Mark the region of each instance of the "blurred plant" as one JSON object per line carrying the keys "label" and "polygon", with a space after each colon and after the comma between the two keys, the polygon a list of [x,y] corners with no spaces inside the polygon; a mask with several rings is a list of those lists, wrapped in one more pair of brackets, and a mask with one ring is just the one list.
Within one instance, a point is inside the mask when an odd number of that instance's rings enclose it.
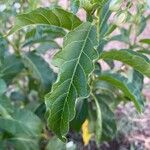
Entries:
{"label": "blurred plant", "polygon": [[[70,0],[70,12],[63,9],[55,3],[48,8],[37,8],[39,0],[21,1],[4,1],[0,2],[0,16],[2,16],[0,33],[0,101],[0,149],[31,150],[44,149],[48,150],[53,149],[76,149],[76,145],[71,141],[64,145],[60,140],[65,141],[69,134],[73,132],[83,132],[83,141],[88,141],[84,135],[85,131],[91,140],[96,140],[97,146],[104,141],[109,141],[116,137],[117,129],[114,111],[120,102],[126,103],[132,101],[139,112],[141,112],[144,104],[144,98],[141,93],[143,86],[143,81],[144,75],[150,78],[150,62],[148,57],[150,40],[138,38],[144,30],[149,16],[144,14],[147,8],[146,2],[132,3],[132,1],[127,1],[123,2],[119,0],[114,3],[108,0],[99,1],[95,0],[88,1],[84,0]],[[106,50],[107,44],[113,41],[121,41],[127,45],[127,49],[111,50]],[[87,21],[81,21],[76,14],[80,8],[84,8],[86,12]],[[16,17],[15,22],[13,27],[6,36],[4,36],[9,29],[14,17],[18,13]],[[102,60],[109,65],[108,71],[103,71]],[[122,62],[120,69],[115,67],[115,60]],[[57,40],[64,38],[63,46]],[[80,129],[86,122],[87,128]],[[131,37],[134,30],[134,38]],[[58,138],[54,137],[53,131]],[[29,26],[24,30],[20,29]],[[52,57],[53,52],[57,53]],[[114,33],[118,30],[119,34]],[[136,10],[134,14],[132,10]],[[51,60],[52,64],[48,61]]]}

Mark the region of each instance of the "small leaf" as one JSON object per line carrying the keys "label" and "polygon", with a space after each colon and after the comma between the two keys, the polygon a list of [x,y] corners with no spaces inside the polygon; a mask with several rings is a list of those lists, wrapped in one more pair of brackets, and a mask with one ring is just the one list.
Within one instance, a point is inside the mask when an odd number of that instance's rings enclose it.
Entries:
{"label": "small leaf", "polygon": [[112,51],[104,52],[102,53],[101,58],[105,59],[116,60],[117,60],[129,65],[141,73],[145,75],[150,78],[150,60],[145,56],[140,53],[132,51],[133,50],[110,50]]}
{"label": "small leaf", "polygon": [[147,23],[147,18],[146,18],[143,16],[141,16],[141,18],[138,31],[137,32],[137,36],[138,36],[145,30]]}
{"label": "small leaf", "polygon": [[141,39],[139,42],[146,44],[150,45],[148,44],[150,44],[150,39]]}
{"label": "small leaf", "polygon": [[[29,150],[34,149],[32,150],[37,150],[39,146],[38,145],[39,136],[41,132],[42,128],[42,124],[39,118],[31,112],[24,109],[21,109],[15,108],[11,114],[10,113],[8,118],[8,116],[0,116],[0,129],[9,133],[13,136],[10,137],[5,139],[6,140],[10,143],[15,150],[21,150],[19,149]],[[6,142],[5,141],[1,141],[4,142]]]}
{"label": "small leaf", "polygon": [[136,106],[137,110],[141,112],[141,109],[143,105],[143,100],[141,96],[141,93],[138,87],[128,80],[128,79],[121,75],[116,73],[104,73],[99,76],[99,80],[102,80],[114,85],[116,87],[123,91],[126,97],[127,97],[134,102],[135,106]]}
{"label": "small leaf", "polygon": [[69,126],[69,122],[74,118],[75,114],[75,103],[77,99],[82,98],[82,99],[88,97],[89,93],[88,78],[94,68],[94,60],[96,60],[98,56],[97,51],[93,48],[98,45],[97,44],[96,34],[96,30],[95,26],[93,26],[88,22],[86,22],[81,25],[74,30],[68,33],[65,39],[63,49],[56,54],[54,58],[54,63],[59,69],[58,78],[55,84],[53,85],[52,90],[49,94],[46,95],[45,100],[46,98],[46,103],[48,114],[49,114],[48,118],[48,122],[49,128],[53,130],[61,140],[64,140],[64,136],[68,132]]}
{"label": "small leaf", "polygon": [[111,14],[111,10],[110,12],[109,7],[110,2],[106,2],[108,3],[106,4],[105,5],[101,10],[99,14],[99,21],[100,19],[99,26],[99,30],[100,38],[103,37],[103,36],[107,31],[109,27],[107,23],[108,20]]}
{"label": "small leaf", "polygon": [[106,35],[107,37],[112,31],[113,33],[113,29],[114,31],[116,27],[114,26],[116,25],[108,25],[108,20],[111,14],[111,11],[109,9],[110,1],[107,2],[105,1],[102,2],[103,4],[99,12],[99,25],[98,29],[99,27],[98,34],[99,32],[98,36],[99,40],[99,45],[97,51],[98,49],[99,54],[103,51],[104,45],[109,41],[105,40]]}
{"label": "small leaf", "polygon": [[16,17],[16,21],[15,25],[8,34],[8,35],[12,34],[17,31],[23,28],[24,27],[31,25],[51,25],[64,28],[70,30],[74,29],[75,28],[81,24],[81,22],[78,17],[77,17],[71,13],[68,12],[62,9],[58,8],[49,9],[47,8],[39,8],[27,13],[21,14]]}

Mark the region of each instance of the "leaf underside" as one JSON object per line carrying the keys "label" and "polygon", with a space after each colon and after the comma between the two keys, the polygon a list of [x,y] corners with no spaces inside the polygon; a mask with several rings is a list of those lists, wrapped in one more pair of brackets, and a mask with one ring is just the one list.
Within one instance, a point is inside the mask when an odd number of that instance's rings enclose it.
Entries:
{"label": "leaf underside", "polygon": [[46,100],[46,104],[48,112],[48,124],[51,130],[53,130],[61,140],[65,140],[64,136],[65,136],[68,131],[69,127],[69,122],[74,118],[75,114],[75,103],[77,99],[86,98],[89,94],[88,78],[91,72],[93,71],[94,67],[94,61],[98,56],[97,51],[93,49],[97,45],[96,32],[96,28],[93,26],[88,22],[82,24],[74,30],[69,33],[68,34],[65,39],[63,49],[55,55],[54,59],[54,63],[59,69],[58,78],[55,84],[53,85],[52,90],[49,94],[47,94],[45,98]]}

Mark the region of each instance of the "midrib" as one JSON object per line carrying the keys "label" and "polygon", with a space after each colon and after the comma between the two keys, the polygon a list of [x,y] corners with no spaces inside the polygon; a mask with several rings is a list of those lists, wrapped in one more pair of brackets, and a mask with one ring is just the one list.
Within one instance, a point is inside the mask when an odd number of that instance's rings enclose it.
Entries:
{"label": "midrib", "polygon": [[[65,107],[65,105],[68,100],[67,101],[68,97],[68,94],[70,93],[71,86],[76,72],[76,70],[79,64],[80,59],[82,54],[87,41],[89,34],[91,30],[92,26],[90,26],[90,28],[88,32],[84,42],[79,56],[77,62],[75,66],[75,69],[74,69],[72,77],[69,85],[68,92],[66,93],[69,93],[67,94],[65,100],[64,105]],[[62,125],[63,118],[62,114],[61,117],[61,123]],[[64,110],[64,106],[62,112],[63,115]],[[60,126],[61,128],[61,125]]]}

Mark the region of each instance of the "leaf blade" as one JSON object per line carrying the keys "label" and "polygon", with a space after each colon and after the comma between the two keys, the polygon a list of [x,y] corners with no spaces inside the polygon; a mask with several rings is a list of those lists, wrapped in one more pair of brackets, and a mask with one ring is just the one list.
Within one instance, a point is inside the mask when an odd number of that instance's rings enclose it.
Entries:
{"label": "leaf blade", "polygon": [[116,87],[120,89],[120,90],[124,92],[125,96],[126,96],[133,101],[137,109],[137,110],[141,112],[142,108],[141,110],[142,107],[140,107],[144,104],[143,103],[140,92],[139,88],[131,82],[129,82],[127,78],[119,74],[115,73],[104,73],[100,75],[99,78],[101,80],[103,80],[110,83],[111,84],[112,84]]}
{"label": "leaf blade", "polygon": [[62,9],[58,8],[49,9],[47,8],[39,8],[27,13],[21,14],[16,17],[16,21],[15,25],[10,31],[8,34],[8,35],[12,34],[17,31],[23,28],[24,27],[31,25],[51,25],[65,28],[66,29],[71,30],[75,28],[76,27],[81,24],[81,23],[80,19],[71,13],[68,12]]}
{"label": "leaf blade", "polygon": [[[66,38],[64,42],[64,47],[61,51],[56,54],[54,63],[60,68],[58,78],[56,82],[53,86],[52,91],[48,94],[45,97],[47,109],[49,114],[48,120],[49,126],[57,135],[61,140],[65,140],[63,136],[67,133],[69,126],[69,122],[74,118],[75,112],[74,108],[75,106],[75,102],[77,98],[84,98],[88,96],[89,94],[89,88],[87,84],[88,78],[88,77],[93,70],[94,66],[93,62],[98,56],[97,51],[93,49],[97,45],[96,34],[96,29],[94,26],[87,22],[82,24],[73,31],[70,32],[66,37]],[[89,66],[88,68],[87,66],[87,62]],[[75,49],[76,51],[73,50]]]}

